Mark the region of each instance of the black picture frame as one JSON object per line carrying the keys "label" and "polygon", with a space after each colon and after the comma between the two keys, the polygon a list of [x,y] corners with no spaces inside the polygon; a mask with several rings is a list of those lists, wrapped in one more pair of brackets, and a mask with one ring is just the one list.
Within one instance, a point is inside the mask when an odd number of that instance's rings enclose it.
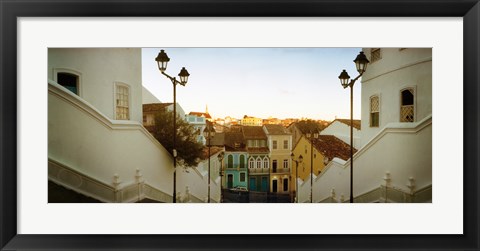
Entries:
{"label": "black picture frame", "polygon": [[[99,1],[69,0],[64,1],[48,0],[0,0],[1,27],[0,31],[1,63],[0,74],[1,78],[0,91],[0,133],[1,143],[0,164],[0,201],[1,205],[0,220],[0,250],[195,250],[199,249],[236,250],[268,249],[297,250],[303,249],[318,250],[479,250],[479,185],[478,158],[479,68],[479,55],[480,5],[477,0],[417,0],[413,1],[391,0],[300,0],[296,1],[276,0],[255,1],[251,0],[187,0],[141,1],[129,0]],[[198,17],[202,16],[219,17],[223,16],[234,17],[310,17],[317,16],[340,17],[463,17],[464,51],[464,157],[463,161],[464,181],[464,235],[458,235],[21,235],[17,233],[17,84],[17,17],[57,17],[59,16],[145,17],[154,16]],[[439,225],[443,219],[438,219]],[[439,58],[435,60],[449,60]]]}

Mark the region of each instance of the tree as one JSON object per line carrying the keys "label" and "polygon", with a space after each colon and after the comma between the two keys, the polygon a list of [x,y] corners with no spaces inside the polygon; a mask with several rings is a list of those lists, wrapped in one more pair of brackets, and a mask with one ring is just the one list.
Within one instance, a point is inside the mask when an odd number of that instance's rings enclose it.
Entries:
{"label": "tree", "polygon": [[[197,165],[202,156],[203,145],[197,141],[194,127],[182,119],[177,114],[176,127],[177,128],[176,137],[177,163],[186,167],[193,167]],[[152,135],[166,148],[169,153],[173,155],[173,112],[169,111],[165,108],[155,112],[155,124]]]}
{"label": "tree", "polygon": [[303,134],[307,133],[311,131],[320,131],[324,129],[325,127],[316,121],[309,119],[307,120],[302,120],[298,122],[297,123],[297,127]]}

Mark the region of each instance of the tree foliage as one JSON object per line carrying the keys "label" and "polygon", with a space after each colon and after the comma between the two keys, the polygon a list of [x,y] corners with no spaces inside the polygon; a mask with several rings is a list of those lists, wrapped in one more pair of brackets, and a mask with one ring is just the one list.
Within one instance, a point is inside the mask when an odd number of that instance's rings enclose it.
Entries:
{"label": "tree foliage", "polygon": [[297,128],[303,133],[305,133],[317,131],[319,132],[325,128],[326,127],[322,125],[316,121],[308,119],[309,120],[302,120],[298,122],[297,123]]}
{"label": "tree foliage", "polygon": [[[193,167],[197,165],[202,156],[203,145],[197,141],[196,137],[197,137],[194,127],[181,118],[177,114],[176,127],[176,144],[175,148],[177,151],[177,163],[186,167]],[[173,112],[169,111],[166,109],[161,109],[155,113],[155,124],[153,132],[153,136],[166,148],[169,153],[173,155]]]}

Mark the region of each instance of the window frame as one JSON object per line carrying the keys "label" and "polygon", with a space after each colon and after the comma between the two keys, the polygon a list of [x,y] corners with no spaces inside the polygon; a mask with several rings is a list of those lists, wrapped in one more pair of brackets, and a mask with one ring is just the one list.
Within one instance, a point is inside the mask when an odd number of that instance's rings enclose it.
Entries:
{"label": "window frame", "polygon": [[83,90],[82,77],[82,73],[76,70],[75,70],[68,68],[53,68],[53,79],[57,84],[58,82],[58,74],[61,73],[65,73],[75,75],[77,76],[77,89],[78,93],[76,95],[80,97],[83,97]]}
{"label": "window frame", "polygon": [[250,169],[254,169],[255,167],[256,161],[255,163],[255,158],[251,157],[250,157],[248,162],[248,166]]}
{"label": "window frame", "polygon": [[[399,94],[399,122],[404,123],[413,123],[417,121],[417,104],[416,106],[417,100],[417,93],[416,86],[406,86],[408,87],[401,88]],[[413,97],[413,121],[402,121],[402,108],[404,108],[402,95],[404,91],[408,91],[406,90],[411,90]]]}
{"label": "window frame", "polygon": [[[115,120],[127,120],[127,121],[131,120],[132,116],[131,115],[131,98],[132,100],[131,93],[131,89],[130,85],[127,84],[122,82],[115,82],[114,87],[114,95],[113,99],[114,107],[114,112],[113,117],[114,115]],[[128,104],[127,109],[127,119],[119,119],[117,116],[117,93],[119,89],[120,88],[126,88],[127,90],[127,100]]]}
{"label": "window frame", "polygon": [[268,169],[269,167],[269,159],[266,157],[264,157],[263,162],[263,168]]}
{"label": "window frame", "polygon": [[262,160],[259,156],[257,157],[255,163],[256,161],[256,167],[257,169],[261,169],[263,165],[262,161],[263,162]]}
{"label": "window frame", "polygon": [[[240,172],[239,177],[239,181],[241,182],[245,182],[246,180],[246,173],[244,172]],[[242,174],[243,176],[243,181],[242,178]]]}
{"label": "window frame", "polygon": [[[380,110],[381,104],[380,95],[376,94],[374,95],[372,95],[369,99],[369,126],[372,127],[379,127],[380,125]],[[375,98],[377,98],[378,105],[377,110],[376,112],[372,111],[372,100]],[[373,122],[372,117],[374,113],[377,113],[377,125],[373,125]]]}

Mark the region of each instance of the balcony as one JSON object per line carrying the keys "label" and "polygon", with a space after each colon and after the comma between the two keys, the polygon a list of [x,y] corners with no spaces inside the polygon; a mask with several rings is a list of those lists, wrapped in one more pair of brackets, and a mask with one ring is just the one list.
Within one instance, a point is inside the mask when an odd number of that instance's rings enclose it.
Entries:
{"label": "balcony", "polygon": [[250,174],[267,174],[269,173],[269,169],[267,168],[250,168],[248,169]]}
{"label": "balcony", "polygon": [[286,173],[290,173],[290,168],[273,168],[272,171],[272,173],[281,174]]}

